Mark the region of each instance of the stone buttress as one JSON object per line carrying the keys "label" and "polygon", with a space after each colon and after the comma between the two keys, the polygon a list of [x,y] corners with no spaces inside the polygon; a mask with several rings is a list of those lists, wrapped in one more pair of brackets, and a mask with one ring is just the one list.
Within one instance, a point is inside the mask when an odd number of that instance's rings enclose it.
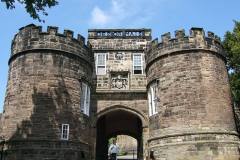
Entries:
{"label": "stone buttress", "polygon": [[[2,131],[1,135],[5,142],[5,154],[4,156],[6,160],[43,160],[47,159],[56,160],[65,160],[90,159],[90,149],[88,137],[89,133],[89,117],[80,112],[81,91],[82,83],[88,84],[91,88],[92,83],[93,57],[91,50],[91,46],[86,46],[83,37],[79,34],[77,39],[73,38],[73,32],[65,29],[63,34],[58,33],[58,27],[48,27],[46,32],[42,32],[42,28],[33,24],[25,27],[21,28],[14,38],[12,45],[12,51],[9,63],[9,72],[7,88],[4,106],[4,112],[2,118]],[[61,140],[62,124],[69,124],[69,136],[68,140]]]}
{"label": "stone buttress", "polygon": [[235,124],[231,99],[231,95],[229,86],[228,75],[226,68],[226,58],[222,46],[218,37],[211,32],[206,36],[202,28],[192,28],[190,31],[190,36],[185,36],[184,30],[175,31],[175,38],[171,38],[170,33],[162,34],[162,42],[158,44],[158,40],[154,40],[146,57],[146,70],[148,86],[155,82],[157,83],[157,113],[149,118],[149,131],[150,133],[148,142],[149,150],[156,159],[161,160],[239,160],[239,139]]}

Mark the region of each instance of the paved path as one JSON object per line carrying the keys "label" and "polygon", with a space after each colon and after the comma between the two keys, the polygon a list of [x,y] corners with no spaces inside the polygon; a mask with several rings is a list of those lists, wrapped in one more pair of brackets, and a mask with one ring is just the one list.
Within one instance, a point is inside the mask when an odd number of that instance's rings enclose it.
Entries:
{"label": "paved path", "polygon": [[126,155],[122,156],[117,156],[117,159],[120,160],[137,160],[137,154],[136,156],[135,154],[133,159],[133,155]]}

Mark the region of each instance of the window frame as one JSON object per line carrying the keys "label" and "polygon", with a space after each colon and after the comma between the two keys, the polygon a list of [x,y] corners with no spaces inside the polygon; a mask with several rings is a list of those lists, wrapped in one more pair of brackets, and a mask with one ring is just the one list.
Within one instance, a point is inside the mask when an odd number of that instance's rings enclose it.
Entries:
{"label": "window frame", "polygon": [[[143,75],[144,73],[143,67],[144,63],[143,61],[144,61],[143,55],[145,54],[142,53],[133,53],[132,66],[132,70],[133,70],[132,74],[135,75]],[[135,61],[134,57],[136,56],[140,56],[141,58],[141,65],[135,65],[135,64],[134,61],[135,63],[134,59]],[[134,73],[135,69],[134,67],[141,67],[141,74]]]}
{"label": "window frame", "polygon": [[88,116],[89,116],[90,106],[90,102],[91,90],[88,84],[84,82],[82,82],[81,85],[81,90],[80,105],[80,112]]}
{"label": "window frame", "polygon": [[148,87],[148,100],[149,116],[150,116],[154,115],[158,113],[157,108],[157,103],[159,102],[158,95],[158,81],[153,81]]}
{"label": "window frame", "polygon": [[[69,129],[69,124],[62,124],[62,126],[61,126],[61,140],[69,140],[69,131],[70,129]],[[66,130],[67,132],[66,135],[65,134],[64,131]],[[64,128],[65,126],[67,126],[67,129]],[[65,136],[67,136],[65,137]]]}
{"label": "window frame", "polygon": [[[96,53],[95,55],[95,59],[96,71],[96,75],[106,75],[106,69],[107,57],[107,53]],[[100,64],[99,66],[99,55],[104,55],[104,65],[102,65]],[[98,69],[100,67],[104,68],[104,73],[103,74],[99,74]]]}

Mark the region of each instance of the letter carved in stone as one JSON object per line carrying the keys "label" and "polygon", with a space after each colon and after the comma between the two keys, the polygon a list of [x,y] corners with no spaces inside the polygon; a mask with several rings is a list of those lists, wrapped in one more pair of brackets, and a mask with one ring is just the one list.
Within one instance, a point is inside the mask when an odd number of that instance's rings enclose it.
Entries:
{"label": "letter carved in stone", "polygon": [[115,59],[118,60],[123,60],[124,54],[121,52],[117,52],[115,55]]}

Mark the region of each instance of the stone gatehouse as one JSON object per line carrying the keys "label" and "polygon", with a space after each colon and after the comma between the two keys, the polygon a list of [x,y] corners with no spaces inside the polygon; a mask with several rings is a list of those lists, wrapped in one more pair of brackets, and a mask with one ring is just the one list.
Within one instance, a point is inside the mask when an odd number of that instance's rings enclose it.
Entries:
{"label": "stone gatehouse", "polygon": [[205,33],[202,28],[192,28],[186,36],[184,30],[177,30],[173,39],[169,32],[161,36],[161,43],[157,39],[152,40],[151,29],[94,29],[88,30],[88,40],[86,45],[84,37],[80,35],[74,36],[72,31],[65,29],[63,34],[59,33],[57,27],[50,27],[44,32],[41,27],[31,24],[20,29],[12,41],[12,50],[9,62],[9,74],[3,113],[1,117],[0,133],[1,137],[1,157],[8,160],[107,160],[108,139],[117,135],[128,135],[136,139],[138,143],[138,159],[177,160],[239,160],[239,135],[236,130],[227,72],[225,65],[226,59],[224,50],[218,37],[211,32]]}

